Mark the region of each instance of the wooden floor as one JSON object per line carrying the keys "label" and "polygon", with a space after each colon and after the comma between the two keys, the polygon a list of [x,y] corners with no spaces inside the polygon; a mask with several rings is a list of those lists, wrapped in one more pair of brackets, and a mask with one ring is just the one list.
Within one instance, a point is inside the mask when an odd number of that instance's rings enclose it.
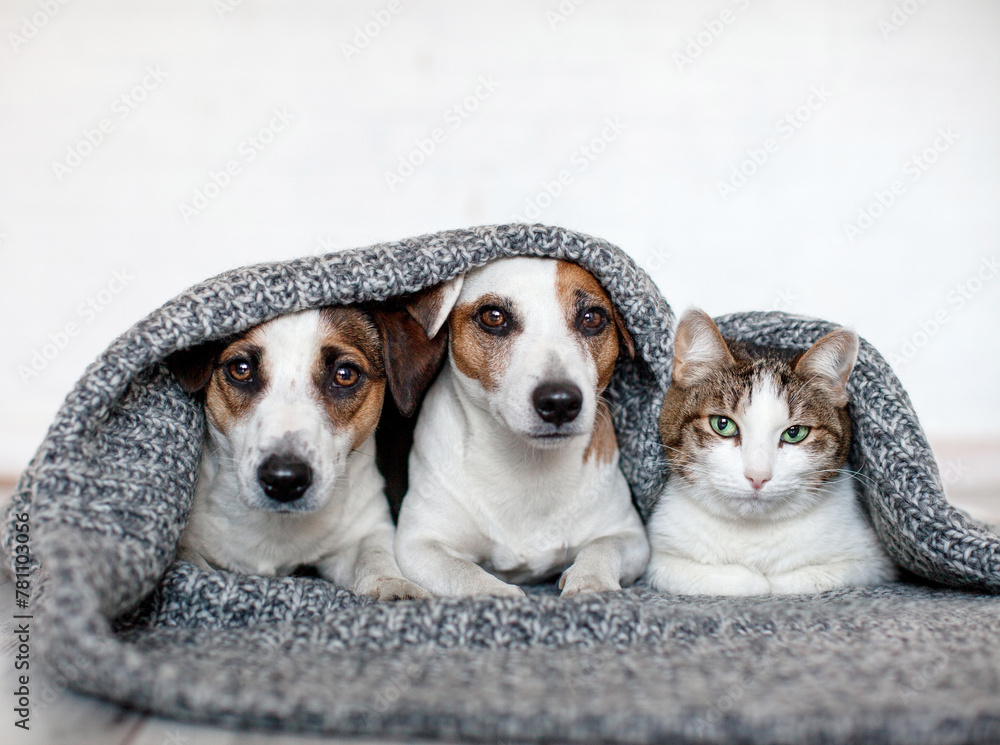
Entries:
{"label": "wooden floor", "polygon": [[[25,732],[13,726],[14,716],[9,703],[15,688],[15,641],[13,637],[14,589],[10,580],[0,578],[0,692],[9,697],[0,708],[0,745],[177,745],[301,745],[321,743],[351,743],[355,745],[372,745],[386,741],[351,739],[302,737],[245,733],[204,726],[192,726],[124,710],[114,705],[54,688],[42,672],[32,669],[31,684],[33,694],[52,700],[43,709],[35,699],[30,732]],[[950,501],[979,519],[1000,525],[1000,443],[967,443],[943,442],[934,444]],[[0,482],[0,504],[4,500],[12,485]]]}

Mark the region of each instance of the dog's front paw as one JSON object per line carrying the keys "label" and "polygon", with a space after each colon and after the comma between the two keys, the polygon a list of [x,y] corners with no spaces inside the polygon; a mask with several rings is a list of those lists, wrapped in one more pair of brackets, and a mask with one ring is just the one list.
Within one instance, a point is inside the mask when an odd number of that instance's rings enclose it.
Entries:
{"label": "dog's front paw", "polygon": [[620,582],[610,576],[602,576],[596,573],[578,570],[574,571],[576,567],[570,567],[561,577],[559,583],[562,597],[569,597],[577,594],[616,591],[621,589]]}
{"label": "dog's front paw", "polygon": [[486,594],[498,597],[526,597],[525,591],[518,586],[504,583],[502,583],[491,587],[483,594]]}
{"label": "dog's front paw", "polygon": [[399,577],[375,577],[368,580],[360,580],[353,589],[356,594],[370,597],[379,601],[386,601],[410,599],[428,599],[433,596],[422,587],[406,579]]}
{"label": "dog's front paw", "polygon": [[492,575],[486,574],[469,586],[457,594],[473,597],[480,596],[505,597],[525,597],[526,593],[518,586],[513,584],[509,584]]}
{"label": "dog's front paw", "polygon": [[501,579],[485,572],[480,572],[479,576],[474,578],[466,584],[460,587],[452,587],[450,592],[442,593],[449,596],[475,598],[482,597],[505,598],[520,598],[527,597],[527,593],[516,585],[508,584]]}

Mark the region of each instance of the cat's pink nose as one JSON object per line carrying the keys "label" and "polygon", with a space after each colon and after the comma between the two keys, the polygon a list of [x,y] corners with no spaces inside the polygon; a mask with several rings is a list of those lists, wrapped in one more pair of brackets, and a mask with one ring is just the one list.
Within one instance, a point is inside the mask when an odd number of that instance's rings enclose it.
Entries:
{"label": "cat's pink nose", "polygon": [[759,491],[771,478],[771,473],[764,474],[762,473],[745,473],[745,476],[755,491]]}

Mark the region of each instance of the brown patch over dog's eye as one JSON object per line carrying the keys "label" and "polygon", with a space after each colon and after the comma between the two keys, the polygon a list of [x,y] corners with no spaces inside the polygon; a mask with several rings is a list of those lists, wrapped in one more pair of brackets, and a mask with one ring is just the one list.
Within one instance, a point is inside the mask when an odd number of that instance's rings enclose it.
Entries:
{"label": "brown patch over dog's eye", "polygon": [[239,384],[245,384],[252,381],[254,374],[254,367],[251,361],[248,359],[240,357],[229,361],[225,365],[225,371],[230,380]]}
{"label": "brown patch over dog's eye", "polygon": [[603,333],[615,318],[610,298],[594,276],[578,265],[564,261],[558,261],[556,276],[556,289],[558,300],[564,311],[567,329],[572,333],[579,334],[595,365],[598,377],[598,391],[603,391],[609,382],[619,355],[618,333]]}
{"label": "brown patch over dog's eye", "polygon": [[583,310],[579,315],[577,324],[581,331],[586,335],[595,335],[603,331],[608,326],[608,313],[602,308],[596,306]]}
{"label": "brown patch over dog's eye", "polygon": [[324,352],[325,359],[320,374],[319,383],[326,395],[339,399],[353,396],[362,389],[367,378],[371,378],[370,371],[366,369],[365,365],[352,356],[345,356],[343,350],[329,349]]}
{"label": "brown patch over dog's eye", "polygon": [[[493,390],[500,374],[505,369],[512,340],[522,331],[513,303],[507,298],[493,294],[485,294],[471,302],[457,305],[453,310],[449,320],[449,345],[452,359],[456,367],[462,374],[480,381],[485,390]],[[491,327],[501,320],[499,325]]]}
{"label": "brown patch over dog's eye", "polygon": [[331,431],[351,433],[351,448],[357,448],[374,433],[381,413],[385,389],[385,370],[382,344],[377,326],[368,312],[359,308],[334,306],[322,309],[320,330],[321,339],[313,373],[313,382],[327,413],[327,417]]}
{"label": "brown patch over dog's eye", "polygon": [[206,408],[209,418],[220,431],[227,433],[236,421],[247,414],[255,400],[266,389],[268,382],[268,365],[263,355],[263,349],[258,345],[259,331],[255,328],[223,349],[213,367],[212,375],[206,387]]}

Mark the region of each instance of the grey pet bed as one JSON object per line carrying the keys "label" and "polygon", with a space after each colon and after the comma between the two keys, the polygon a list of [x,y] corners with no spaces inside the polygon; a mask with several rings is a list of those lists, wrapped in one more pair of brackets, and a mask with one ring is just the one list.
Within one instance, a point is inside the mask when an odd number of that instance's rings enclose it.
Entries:
{"label": "grey pet bed", "polygon": [[[80,691],[178,719],[287,731],[499,740],[607,742],[943,743],[1000,741],[1000,603],[1000,539],[947,505],[932,455],[905,392],[878,353],[866,344],[850,385],[857,438],[852,458],[865,484],[864,499],[881,540],[914,581],[883,587],[783,598],[722,599],[665,597],[641,585],[619,593],[562,600],[545,587],[522,599],[477,599],[375,604],[316,578],[269,579],[203,571],[172,558],[190,501],[202,445],[203,414],[160,364],[167,354],[205,340],[238,332],[282,313],[328,304],[378,300],[419,290],[500,256],[535,255],[572,259],[592,271],[612,294],[635,338],[639,360],[619,366],[610,390],[625,470],[641,510],[647,514],[664,479],[655,423],[670,367],[672,312],[648,277],[620,250],[606,242],[554,227],[513,225],[446,232],[364,249],[232,271],[185,292],[126,332],[86,372],[68,397],[14,496],[13,511],[31,511],[31,548],[44,570],[34,576],[35,648]],[[804,348],[832,326],[827,323],[775,313],[748,313],[721,318],[723,331],[738,338]],[[9,519],[3,546],[11,551]]]}

